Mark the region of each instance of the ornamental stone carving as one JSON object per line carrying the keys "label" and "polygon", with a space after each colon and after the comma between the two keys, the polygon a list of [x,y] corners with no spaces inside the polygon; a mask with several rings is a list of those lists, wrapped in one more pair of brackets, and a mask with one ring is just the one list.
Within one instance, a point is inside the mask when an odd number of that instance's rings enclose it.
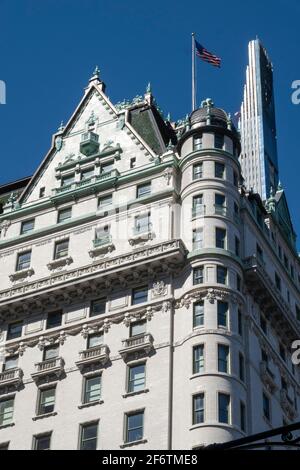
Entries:
{"label": "ornamental stone carving", "polygon": [[165,296],[167,293],[168,286],[163,282],[165,281],[159,281],[153,284],[152,292],[152,296],[155,297]]}
{"label": "ornamental stone carving", "polygon": [[0,231],[2,235],[3,233],[3,237],[5,237],[8,229],[10,227],[11,223],[11,221],[9,220],[3,220],[0,224]]}

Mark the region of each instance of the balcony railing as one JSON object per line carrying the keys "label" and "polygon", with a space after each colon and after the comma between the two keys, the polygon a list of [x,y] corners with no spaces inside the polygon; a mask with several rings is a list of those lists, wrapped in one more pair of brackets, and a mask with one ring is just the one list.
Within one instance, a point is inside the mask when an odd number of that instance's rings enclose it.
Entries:
{"label": "balcony railing", "polygon": [[93,176],[89,178],[84,179],[80,181],[74,182],[70,184],[65,185],[58,188],[55,188],[52,190],[55,196],[56,195],[68,192],[82,188],[111,178],[115,178],[119,176],[119,173],[117,169],[111,169],[113,170],[106,172],[101,173],[103,174]]}
{"label": "balcony railing", "polygon": [[200,217],[205,215],[206,213],[206,206],[202,204],[203,205],[196,205],[196,206],[192,208],[192,218]]}
{"label": "balcony railing", "polygon": [[14,369],[9,369],[1,373],[0,374],[0,387],[7,386],[13,386],[11,385],[18,386],[22,381],[23,373],[22,369],[18,368],[12,368]]}
{"label": "balcony railing", "polygon": [[263,382],[270,391],[272,394],[277,388],[277,387],[275,379],[275,375],[270,370],[266,361],[261,361],[260,364],[260,374],[262,382]]}
{"label": "balcony railing", "polygon": [[283,333],[289,336],[292,340],[299,337],[300,331],[298,323],[295,316],[270,277],[265,268],[264,262],[255,255],[244,260],[245,271],[245,275],[248,281],[249,288],[257,300],[266,312],[270,314],[270,320],[276,324],[276,328],[281,328]]}
{"label": "balcony railing", "polygon": [[35,380],[40,378],[44,376],[54,375],[58,377],[63,373],[64,367],[64,362],[62,358],[60,357],[55,357],[57,358],[53,358],[42,361],[35,364],[35,371],[32,375],[32,378]]}
{"label": "balcony railing", "polygon": [[106,234],[104,235],[100,235],[95,239],[93,240],[93,244],[95,248],[104,246],[105,245],[112,243],[112,237],[110,234]]}
{"label": "balcony railing", "polygon": [[122,343],[122,349],[118,352],[122,355],[120,356],[125,356],[132,353],[139,352],[143,352],[147,354],[150,352],[153,347],[153,338],[151,334],[149,333],[142,333],[144,334],[137,335],[123,340]]}
{"label": "balcony railing", "polygon": [[109,350],[107,345],[100,345],[81,351],[79,354],[79,359],[80,360],[76,361],[76,364],[80,369],[84,367],[95,363],[104,364],[108,361],[109,357]]}
{"label": "balcony railing", "polygon": [[222,205],[216,204],[214,206],[214,210],[216,215],[226,216],[227,214],[227,207]]}

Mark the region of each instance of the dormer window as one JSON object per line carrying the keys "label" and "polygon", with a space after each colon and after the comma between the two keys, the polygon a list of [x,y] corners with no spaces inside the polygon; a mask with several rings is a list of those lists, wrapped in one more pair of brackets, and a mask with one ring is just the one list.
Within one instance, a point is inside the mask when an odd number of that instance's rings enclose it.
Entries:
{"label": "dormer window", "polygon": [[84,181],[90,179],[93,175],[94,177],[94,169],[95,168],[91,167],[87,169],[86,169],[81,172],[81,181]]}
{"label": "dormer window", "polygon": [[89,130],[89,131],[82,134],[82,136],[80,146],[80,152],[87,156],[89,156],[95,154],[99,149],[99,135]]}
{"label": "dormer window", "polygon": [[101,174],[110,173],[113,169],[113,161],[108,161],[110,162],[107,162],[101,165]]}

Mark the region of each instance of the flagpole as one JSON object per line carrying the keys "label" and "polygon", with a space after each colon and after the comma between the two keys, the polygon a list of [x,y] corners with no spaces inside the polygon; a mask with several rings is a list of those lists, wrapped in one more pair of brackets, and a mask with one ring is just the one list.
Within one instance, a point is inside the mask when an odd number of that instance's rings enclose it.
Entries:
{"label": "flagpole", "polygon": [[195,81],[196,83],[195,68],[195,33],[192,33],[192,110],[193,112],[196,108],[196,86]]}

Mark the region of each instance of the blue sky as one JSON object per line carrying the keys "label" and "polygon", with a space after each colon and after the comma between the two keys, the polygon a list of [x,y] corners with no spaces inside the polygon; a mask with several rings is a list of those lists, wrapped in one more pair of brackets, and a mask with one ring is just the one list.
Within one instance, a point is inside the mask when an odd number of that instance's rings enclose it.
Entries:
{"label": "blue sky", "polygon": [[1,161],[0,184],[32,174],[49,148],[52,134],[57,128],[61,120],[67,121],[81,97],[95,64],[99,64],[102,79],[106,82],[108,96],[114,102],[143,93],[149,80],[159,105],[167,115],[169,111],[173,119],[181,118],[191,110],[191,32],[195,31],[200,43],[222,57],[223,65],[221,71],[198,60],[198,101],[211,96],[217,105],[233,113],[240,109],[247,59],[247,43],[258,35],[267,49],[274,64],[280,174],[288,199],[296,231],[300,235],[300,215],[298,190],[300,169],[298,145],[300,107],[291,103],[291,82],[300,80],[299,51],[299,28],[300,6],[297,0],[271,2],[259,0],[249,2],[216,0],[212,2],[164,0],[139,1],[99,0],[0,0],[0,79],[7,83],[7,105],[0,105],[0,151]]}

